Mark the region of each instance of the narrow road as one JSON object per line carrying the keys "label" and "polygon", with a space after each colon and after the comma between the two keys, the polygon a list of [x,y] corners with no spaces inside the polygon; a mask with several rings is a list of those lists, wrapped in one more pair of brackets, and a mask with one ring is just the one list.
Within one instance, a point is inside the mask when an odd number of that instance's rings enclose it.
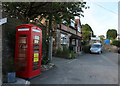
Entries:
{"label": "narrow road", "polygon": [[116,53],[111,53],[105,52],[101,54],[85,54],[81,55],[75,59],[70,60],[59,58],[53,58],[53,62],[56,66],[56,67],[48,71],[44,72],[42,72],[40,76],[31,80],[31,84],[118,84],[118,54]]}

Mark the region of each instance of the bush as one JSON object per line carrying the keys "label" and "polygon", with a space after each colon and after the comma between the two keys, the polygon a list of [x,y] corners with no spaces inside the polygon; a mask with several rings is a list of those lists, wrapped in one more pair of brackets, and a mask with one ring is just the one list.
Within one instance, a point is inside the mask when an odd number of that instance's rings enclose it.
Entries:
{"label": "bush", "polygon": [[69,59],[74,59],[76,57],[74,51],[70,51],[66,46],[63,46],[63,50],[59,49],[57,50],[55,56],[64,58]]}
{"label": "bush", "polygon": [[90,49],[91,45],[86,45],[83,47],[83,51],[86,53],[90,53]]}
{"label": "bush", "polygon": [[120,41],[116,40],[114,40],[111,44],[115,46],[120,47]]}
{"label": "bush", "polygon": [[63,46],[63,50],[62,54],[69,54],[70,52],[70,50],[65,46]]}
{"label": "bush", "polygon": [[83,41],[81,44],[83,45],[83,46],[88,44],[88,42],[84,40]]}
{"label": "bush", "polygon": [[67,48],[63,47],[63,50],[59,49],[56,51],[56,55],[54,56],[65,58],[69,58],[69,50]]}
{"label": "bush", "polygon": [[57,49],[56,52],[56,56],[60,54],[62,54],[62,50],[61,49]]}
{"label": "bush", "polygon": [[75,52],[74,51],[70,51],[71,55],[71,59],[73,59],[77,56],[75,56]]}

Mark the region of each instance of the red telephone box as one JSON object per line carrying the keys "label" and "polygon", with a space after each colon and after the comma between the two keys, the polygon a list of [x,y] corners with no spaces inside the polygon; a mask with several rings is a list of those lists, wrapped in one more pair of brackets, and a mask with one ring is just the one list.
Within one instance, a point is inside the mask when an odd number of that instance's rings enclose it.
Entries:
{"label": "red telephone box", "polygon": [[16,33],[16,40],[15,55],[15,62],[18,63],[20,68],[19,69],[16,73],[16,76],[24,78],[29,79],[38,75],[40,75],[41,69],[41,56],[42,40],[42,31],[40,27],[34,25],[28,24],[22,24],[24,25],[17,26]]}

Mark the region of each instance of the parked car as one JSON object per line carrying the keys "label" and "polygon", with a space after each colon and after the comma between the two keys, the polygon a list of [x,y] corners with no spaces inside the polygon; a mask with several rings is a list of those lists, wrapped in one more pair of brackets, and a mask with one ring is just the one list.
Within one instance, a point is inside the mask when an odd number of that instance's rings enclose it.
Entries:
{"label": "parked car", "polygon": [[95,43],[93,44],[92,44],[90,49],[90,53],[96,53],[101,54],[102,52],[102,44],[100,43]]}
{"label": "parked car", "polygon": [[120,49],[119,47],[118,52],[120,55]]}

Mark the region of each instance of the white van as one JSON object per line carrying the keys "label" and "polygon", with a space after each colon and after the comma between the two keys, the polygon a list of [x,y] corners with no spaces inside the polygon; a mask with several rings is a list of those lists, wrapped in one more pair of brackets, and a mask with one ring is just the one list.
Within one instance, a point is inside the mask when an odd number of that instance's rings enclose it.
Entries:
{"label": "white van", "polygon": [[93,44],[92,44],[90,49],[90,53],[96,53],[101,54],[102,52],[102,44],[100,43],[95,43]]}

